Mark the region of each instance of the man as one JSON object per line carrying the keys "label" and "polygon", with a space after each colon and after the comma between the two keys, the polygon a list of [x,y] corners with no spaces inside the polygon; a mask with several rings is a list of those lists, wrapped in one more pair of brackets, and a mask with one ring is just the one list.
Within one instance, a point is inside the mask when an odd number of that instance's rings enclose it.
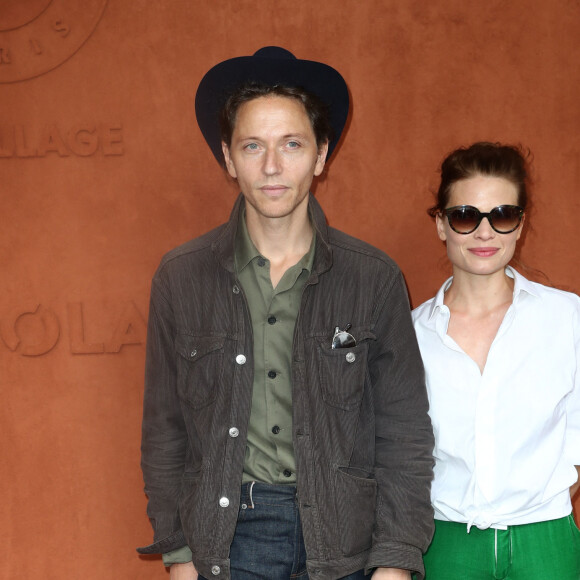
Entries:
{"label": "man", "polygon": [[197,121],[214,154],[240,186],[241,194],[227,223],[165,255],[153,281],[149,323],[142,452],[142,465],[156,543],[139,552],[163,554],[173,580],[218,579],[356,579],[373,576],[373,580],[410,579],[412,570],[422,577],[422,554],[431,539],[433,518],[429,498],[433,445],[421,360],[412,326],[404,283],[397,267],[384,253],[327,226],[325,216],[309,190],[314,177],[320,175],[341,134],[348,112],[348,89],[338,72],[324,64],[299,60],[283,48],[265,47],[252,56],[228,60],[209,70],[198,88],[196,107]]}

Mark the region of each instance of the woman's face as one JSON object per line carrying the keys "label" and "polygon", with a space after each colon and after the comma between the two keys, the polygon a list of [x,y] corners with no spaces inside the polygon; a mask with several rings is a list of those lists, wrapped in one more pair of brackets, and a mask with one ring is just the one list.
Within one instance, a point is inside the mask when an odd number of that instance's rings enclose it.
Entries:
{"label": "woman's face", "polygon": [[[437,231],[440,239],[446,242],[448,257],[453,266],[454,275],[465,273],[473,275],[487,276],[503,271],[513,256],[517,241],[522,233],[523,220],[514,232],[504,234],[498,233],[491,226],[487,218],[483,218],[476,230],[468,234],[459,234],[450,227],[447,216],[438,215],[436,219]],[[488,212],[499,205],[518,205],[517,187],[506,179],[487,176],[476,176],[458,182],[452,187],[447,207],[466,205],[474,206],[482,212]]]}

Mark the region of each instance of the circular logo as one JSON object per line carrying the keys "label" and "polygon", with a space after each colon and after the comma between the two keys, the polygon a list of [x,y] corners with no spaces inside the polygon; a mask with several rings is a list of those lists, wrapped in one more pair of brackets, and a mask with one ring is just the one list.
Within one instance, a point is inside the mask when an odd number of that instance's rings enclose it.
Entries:
{"label": "circular logo", "polygon": [[107,0],[2,0],[2,8],[0,12],[0,83],[12,83],[36,77],[52,70],[64,62],[78,51],[95,29],[104,11]]}

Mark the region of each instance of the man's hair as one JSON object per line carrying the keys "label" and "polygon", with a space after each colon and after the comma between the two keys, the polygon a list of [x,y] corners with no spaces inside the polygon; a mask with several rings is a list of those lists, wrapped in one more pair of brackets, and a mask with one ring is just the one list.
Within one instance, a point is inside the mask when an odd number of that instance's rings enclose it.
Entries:
{"label": "man's hair", "polygon": [[522,148],[498,143],[478,142],[470,146],[457,149],[448,155],[444,160],[441,166],[441,181],[436,196],[436,205],[428,210],[429,215],[434,217],[447,207],[452,188],[457,182],[477,176],[483,176],[496,177],[505,179],[514,185],[517,191],[517,204],[525,210],[528,203],[528,187],[529,178],[527,168],[527,160],[530,156],[529,152],[524,152]]}
{"label": "man's hair", "polygon": [[301,88],[287,86],[279,84],[274,85],[252,82],[248,82],[237,88],[227,99],[220,113],[220,127],[221,139],[230,147],[238,111],[241,105],[257,98],[272,96],[277,96],[294,99],[302,104],[309,119],[315,135],[318,148],[333,139],[334,134],[330,120],[329,108],[315,95]]}

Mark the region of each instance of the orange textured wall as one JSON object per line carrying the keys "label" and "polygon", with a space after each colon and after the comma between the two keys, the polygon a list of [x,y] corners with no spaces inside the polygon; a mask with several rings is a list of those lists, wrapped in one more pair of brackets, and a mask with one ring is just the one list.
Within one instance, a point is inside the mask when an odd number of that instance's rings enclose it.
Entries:
{"label": "orange textured wall", "polygon": [[271,44],[283,45],[300,57],[324,61],[341,71],[349,84],[354,104],[346,137],[316,191],[331,224],[380,247],[396,259],[405,273],[414,306],[431,296],[447,274],[443,249],[426,214],[441,157],[453,147],[482,139],[524,143],[535,155],[535,209],[529,216],[522,256],[527,265],[543,270],[557,286],[580,290],[580,233],[575,216],[580,208],[580,110],[577,93],[580,80],[580,3],[572,0],[527,0],[468,2],[461,0],[343,0],[276,2],[269,0],[213,0],[209,2],[125,0],[7,0],[0,7],[0,379],[1,397],[0,495],[4,503],[0,542],[4,549],[0,578],[151,579],[165,577],[160,562],[137,557],[134,548],[151,540],[139,467],[139,443],[145,331],[149,283],[160,257],[169,249],[226,220],[237,190],[219,170],[196,126],[192,99],[201,76],[216,62]]}

